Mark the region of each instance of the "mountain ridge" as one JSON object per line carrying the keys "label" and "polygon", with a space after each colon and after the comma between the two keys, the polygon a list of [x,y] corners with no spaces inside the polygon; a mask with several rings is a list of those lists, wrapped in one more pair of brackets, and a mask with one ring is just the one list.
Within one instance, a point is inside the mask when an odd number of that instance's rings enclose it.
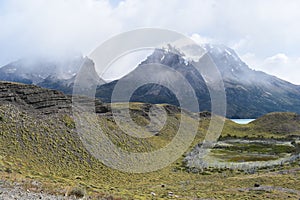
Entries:
{"label": "mountain ridge", "polygon": [[[294,85],[288,82],[260,71],[256,71],[249,68],[238,56],[233,50],[223,45],[221,47],[208,44],[204,46],[207,55],[214,63],[219,70],[223,79],[227,100],[227,117],[232,118],[256,118],[267,113],[277,111],[288,112],[288,111],[300,113],[300,86]],[[198,73],[184,54],[163,49],[157,49],[150,55],[136,69],[146,64],[162,64],[176,70],[186,78],[195,91],[199,102],[199,106],[202,111],[206,110],[210,111],[210,100],[209,93],[207,89],[207,85],[202,76]],[[162,103],[169,103],[177,106],[174,95],[165,88],[149,84],[139,88],[133,95],[131,101],[135,102]],[[114,87],[118,80],[101,86],[97,90],[96,96],[109,103],[109,98]],[[158,95],[148,95],[146,94],[160,94]],[[157,74],[151,74],[154,76]]]}
{"label": "mountain ridge", "polygon": [[[235,51],[223,45],[203,44],[202,48],[206,51],[206,55],[212,60],[221,73],[225,87],[227,106],[227,117],[232,118],[256,118],[270,112],[278,111],[287,112],[295,112],[300,113],[300,86],[298,86],[263,72],[254,70],[241,60]],[[157,49],[150,55],[146,59],[142,61],[138,67],[127,75],[119,80],[123,80],[129,75],[134,73],[138,74],[137,70],[144,65],[158,64],[167,66],[181,74],[189,83],[195,91],[201,111],[210,111],[211,107],[210,97],[205,80],[193,66],[192,62],[200,58],[196,56],[200,51],[197,47],[190,46],[183,51],[173,46],[169,45],[161,49]],[[37,83],[36,80],[37,74],[31,80],[29,75],[24,75],[9,76],[14,73],[14,67],[7,67],[15,65],[10,65],[0,68],[0,80],[6,80],[31,84],[35,84],[43,87],[62,91],[66,94],[72,94],[76,74],[68,79],[64,79],[60,78],[54,74],[49,74]],[[174,93],[167,88],[157,84],[148,84],[139,88],[133,94],[130,101],[135,102],[156,103],[168,103],[179,107],[179,103]],[[92,79],[93,84],[98,84],[96,93],[96,97],[105,102],[110,102],[112,93],[118,80],[107,83],[95,76],[96,74],[94,66],[91,64],[86,69],[82,69],[83,75]],[[82,64],[84,58],[73,62],[78,64],[73,69],[78,73],[78,66],[79,60]],[[151,74],[152,76],[163,75],[161,72]],[[184,55],[187,51],[190,55]],[[92,81],[87,78],[87,82]]]}

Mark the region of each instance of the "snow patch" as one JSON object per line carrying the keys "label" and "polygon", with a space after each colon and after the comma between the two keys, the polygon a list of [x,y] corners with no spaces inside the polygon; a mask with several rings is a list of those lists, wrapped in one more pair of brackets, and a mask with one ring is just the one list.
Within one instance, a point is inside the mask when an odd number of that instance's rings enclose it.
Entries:
{"label": "snow patch", "polygon": [[10,68],[5,71],[8,73],[12,73],[16,72],[17,69],[15,68]]}
{"label": "snow patch", "polygon": [[225,48],[225,52],[231,56],[232,55],[231,52],[226,49]]}

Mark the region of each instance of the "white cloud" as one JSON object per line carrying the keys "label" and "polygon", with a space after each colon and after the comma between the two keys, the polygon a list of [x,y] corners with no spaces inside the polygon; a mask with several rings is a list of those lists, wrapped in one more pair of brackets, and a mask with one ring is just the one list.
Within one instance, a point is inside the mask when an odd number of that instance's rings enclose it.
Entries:
{"label": "white cloud", "polygon": [[263,71],[276,76],[282,79],[287,80],[295,84],[300,85],[300,57],[289,57],[283,53],[279,53],[269,57],[265,58],[260,58],[255,55],[256,54],[250,53],[248,53],[244,55],[243,54],[242,58],[250,67],[254,69]]}
{"label": "white cloud", "polygon": [[118,79],[124,76],[129,72],[135,69],[141,62],[142,61],[146,59],[148,55],[150,55],[153,51],[148,49],[144,50],[140,50],[131,52],[127,54],[123,55],[115,60],[109,65],[101,76],[104,80],[109,81]]}
{"label": "white cloud", "polygon": [[8,59],[16,59],[23,57],[39,54],[60,54],[71,51],[82,51],[86,53],[94,48],[106,38],[121,30],[120,22],[111,17],[112,11],[110,4],[106,1],[84,0],[53,0],[49,1],[43,0],[29,0],[25,1],[17,0],[11,0],[5,5],[7,11],[0,15],[1,24],[0,39],[1,46],[0,51],[1,58],[0,62],[4,62],[2,55]]}
{"label": "white cloud", "polygon": [[246,37],[239,39],[241,40],[235,41],[234,41],[232,45],[229,44],[230,47],[237,51],[245,49],[248,49],[251,45],[253,41],[253,39],[248,35],[244,36]]}
{"label": "white cloud", "polygon": [[[254,52],[260,66],[266,66],[263,61],[271,55],[275,55],[279,52],[283,52],[290,60],[284,66],[295,63],[300,54],[300,13],[298,9],[300,5],[300,1],[296,0],[287,1],[283,0],[262,0],[242,1],[228,0],[224,1],[212,0],[189,0],[185,1],[177,0],[126,0],[122,1],[112,0],[25,0],[0,1],[0,66],[22,57],[39,54],[61,54],[72,51],[80,51],[87,54],[102,42],[112,36],[125,31],[142,27],[156,27],[174,30],[190,36],[195,40],[201,42],[211,42],[222,43],[232,47],[237,50],[239,55],[244,55],[250,52]],[[292,73],[282,69],[282,78],[285,74]],[[294,74],[299,71],[290,67],[290,69],[296,70]],[[294,62],[290,61],[293,57]]]}
{"label": "white cloud", "polygon": [[200,35],[196,33],[194,33],[193,35],[192,33],[191,39],[197,43],[198,44],[214,43],[214,40],[211,38],[205,37]]}
{"label": "white cloud", "polygon": [[281,65],[285,64],[289,62],[289,58],[283,53],[279,53],[275,55],[267,58],[265,60],[265,64],[268,65]]}

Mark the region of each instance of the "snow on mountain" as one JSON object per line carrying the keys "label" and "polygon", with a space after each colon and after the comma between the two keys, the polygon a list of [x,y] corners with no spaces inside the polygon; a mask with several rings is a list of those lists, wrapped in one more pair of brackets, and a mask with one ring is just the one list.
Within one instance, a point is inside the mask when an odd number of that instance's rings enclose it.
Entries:
{"label": "snow on mountain", "polygon": [[[294,85],[288,82],[260,71],[253,70],[245,63],[238,56],[232,49],[223,45],[204,44],[200,47],[195,45],[189,45],[177,47],[169,45],[161,49],[157,49],[142,62],[131,74],[142,76],[139,72],[139,68],[144,64],[161,64],[169,67],[181,73],[194,89],[199,102],[199,106],[201,110],[210,110],[210,97],[207,88],[207,82],[204,81],[202,76],[193,65],[193,61],[205,65],[205,59],[210,58],[219,71],[222,77],[224,83],[227,101],[227,117],[242,118],[255,118],[269,112],[280,111],[290,111],[300,113],[300,90],[299,86]],[[167,103],[177,105],[176,96],[169,90],[161,86],[152,84],[148,84],[139,88],[133,95],[131,100],[152,103]],[[97,91],[97,97],[109,102],[109,98],[114,87],[118,80],[101,86]],[[161,72],[153,73],[152,76],[158,76],[163,77],[165,73]],[[171,77],[166,75],[165,80],[170,80]],[[176,82],[176,79],[169,82]],[[178,90],[183,90],[179,86]]]}
{"label": "snow on mountain", "polygon": [[50,76],[65,80],[65,79],[69,79],[75,75],[78,71],[81,64],[83,60],[83,56],[71,56],[73,57],[59,58],[54,58],[54,59],[38,57],[32,58],[21,59],[17,61],[8,64],[0,68],[0,80],[13,81],[20,82],[37,84],[43,81]]}

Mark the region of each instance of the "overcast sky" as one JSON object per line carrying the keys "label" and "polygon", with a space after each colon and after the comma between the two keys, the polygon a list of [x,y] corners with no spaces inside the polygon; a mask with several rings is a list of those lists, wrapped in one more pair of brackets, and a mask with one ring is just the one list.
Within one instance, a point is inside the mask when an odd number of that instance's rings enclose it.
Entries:
{"label": "overcast sky", "polygon": [[233,48],[251,68],[265,71],[296,84],[300,84],[300,1],[296,0],[242,0],[158,0],[128,0],[122,1],[112,0],[0,0],[0,66],[21,58],[38,55],[63,55],[81,52],[86,55],[108,38],[121,32],[143,27],[151,27],[171,29],[184,34],[202,42],[221,43]]}

